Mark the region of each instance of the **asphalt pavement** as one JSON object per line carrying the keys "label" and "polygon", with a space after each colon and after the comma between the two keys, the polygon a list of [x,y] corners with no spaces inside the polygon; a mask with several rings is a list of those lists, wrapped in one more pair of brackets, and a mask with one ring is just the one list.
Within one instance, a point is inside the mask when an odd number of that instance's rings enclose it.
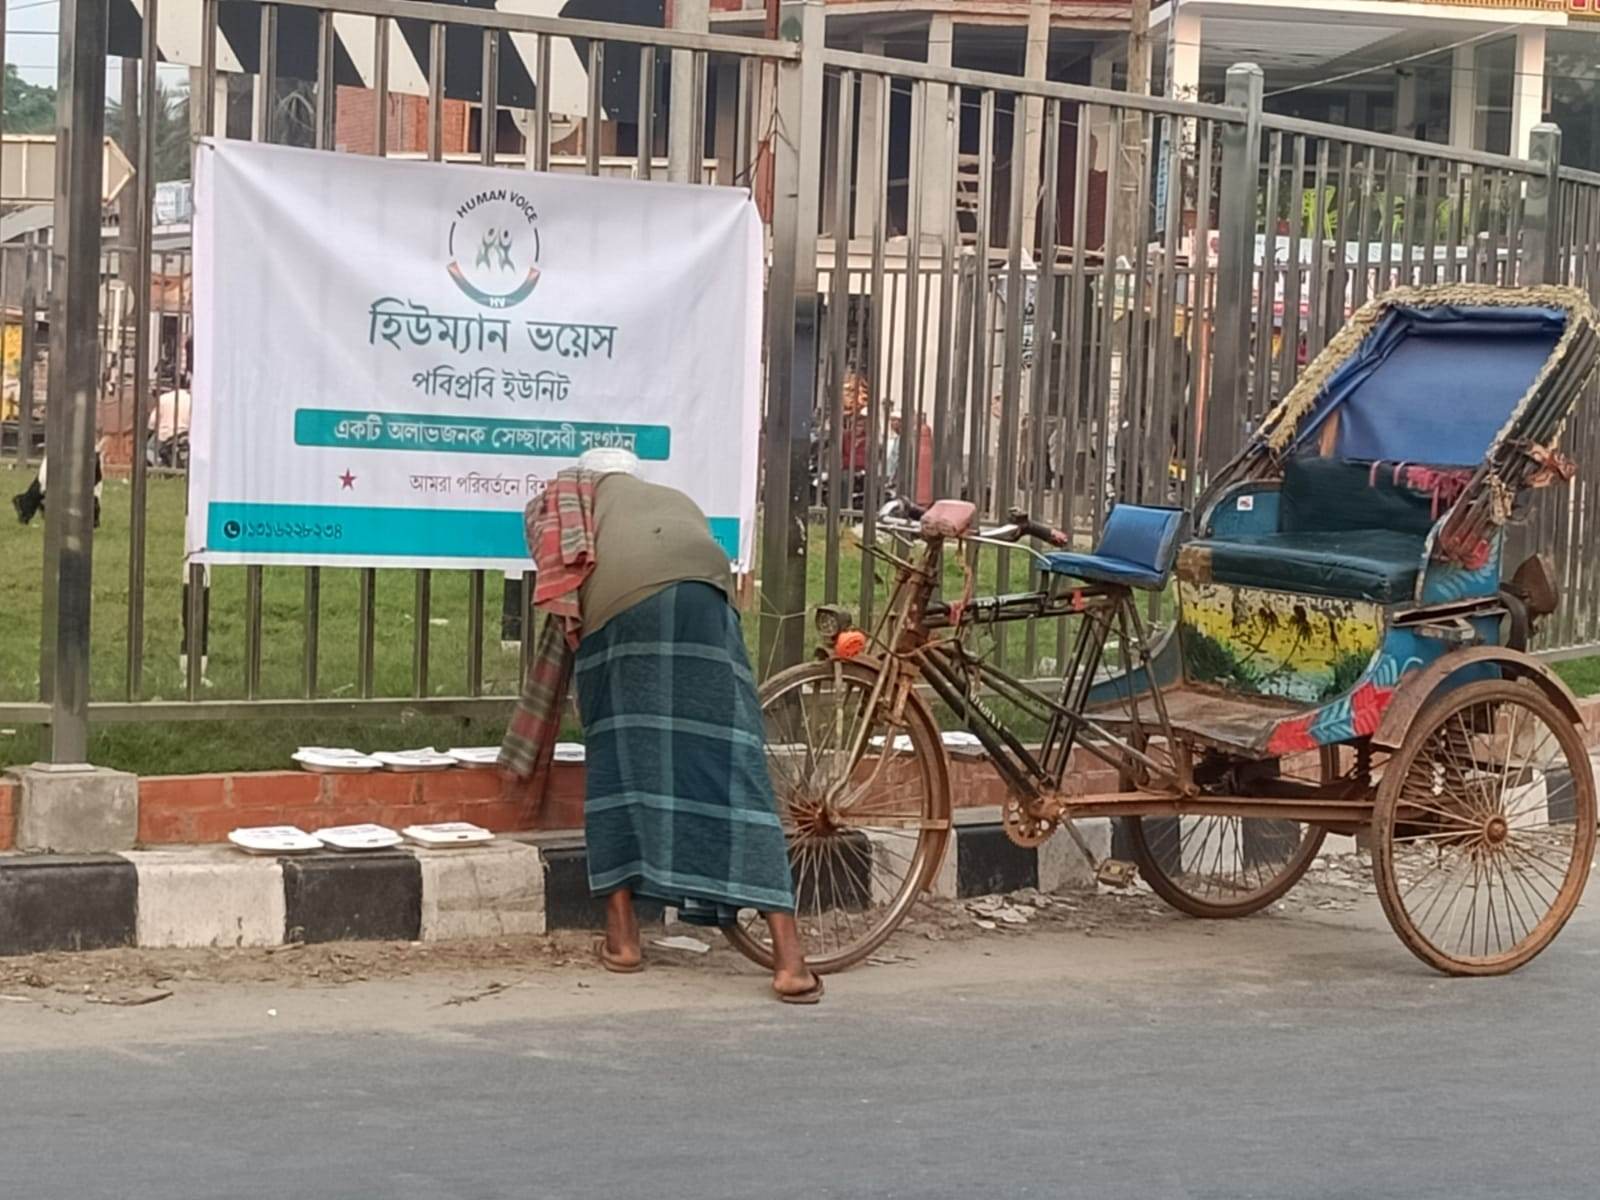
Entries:
{"label": "asphalt pavement", "polygon": [[1594,1135],[1600,1078],[1595,1042],[1600,922],[1593,898],[1552,950],[1516,976],[1490,981],[1444,980],[1413,961],[1372,912],[1278,915],[1219,925],[1175,919],[1145,930],[1002,935],[909,948],[906,961],[835,977],[822,1007],[795,1011],[765,1000],[758,974],[688,965],[622,979],[576,968],[531,974],[511,988],[461,1003],[462,978],[383,980],[331,990],[219,984],[146,1008],[61,1015],[0,1006],[0,1195],[48,1199],[257,1197],[470,1200],[497,1198],[1048,1197],[1219,1200],[1371,1197],[1577,1199],[1600,1193]]}

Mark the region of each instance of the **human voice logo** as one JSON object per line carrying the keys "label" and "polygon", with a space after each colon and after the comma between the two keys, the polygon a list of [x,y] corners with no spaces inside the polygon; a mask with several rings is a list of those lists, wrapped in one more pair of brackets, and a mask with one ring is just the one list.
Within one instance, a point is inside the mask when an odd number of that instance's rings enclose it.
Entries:
{"label": "human voice logo", "polygon": [[540,240],[537,210],[530,199],[513,189],[485,188],[466,198],[455,211],[448,238],[449,274],[461,291],[481,307],[505,310],[519,305],[531,295],[540,278]]}

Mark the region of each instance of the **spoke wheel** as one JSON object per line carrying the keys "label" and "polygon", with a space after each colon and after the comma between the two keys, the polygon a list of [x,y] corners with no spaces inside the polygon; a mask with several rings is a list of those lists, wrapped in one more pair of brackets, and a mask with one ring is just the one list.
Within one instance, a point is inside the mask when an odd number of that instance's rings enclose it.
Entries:
{"label": "spoke wheel", "polygon": [[[796,916],[809,965],[816,972],[835,972],[860,962],[890,936],[939,867],[950,835],[949,773],[939,730],[924,704],[911,694],[897,720],[892,713],[892,696],[874,697],[881,670],[868,664],[828,661],[793,668],[772,677],[762,689],[768,764],[788,844],[797,902]],[[725,931],[730,941],[753,961],[770,968],[773,958],[765,924],[757,913],[746,911]]]}
{"label": "spoke wheel", "polygon": [[1373,869],[1380,900],[1393,928],[1413,954],[1442,972],[1460,975],[1500,975],[1525,964],[1550,943],[1578,905],[1593,859],[1596,831],[1595,784],[1586,749],[1571,721],[1536,686],[1493,679],[1456,688],[1424,708],[1385,773],[1379,787],[1374,818]]}
{"label": "spoke wheel", "polygon": [[[1217,815],[1188,815],[1177,817],[1135,817],[1125,822],[1141,875],[1155,893],[1179,911],[1198,918],[1223,919],[1251,915],[1281,898],[1296,884],[1314,860],[1327,834],[1324,828],[1292,821]],[[1308,774],[1310,782],[1326,783],[1338,778],[1337,748],[1323,746],[1310,770],[1284,770],[1285,778]]]}

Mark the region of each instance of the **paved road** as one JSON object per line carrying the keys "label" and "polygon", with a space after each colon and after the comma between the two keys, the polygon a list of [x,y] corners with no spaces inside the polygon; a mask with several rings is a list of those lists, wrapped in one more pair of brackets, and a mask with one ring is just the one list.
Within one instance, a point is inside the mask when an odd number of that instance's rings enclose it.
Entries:
{"label": "paved road", "polygon": [[1222,926],[1177,920],[1107,938],[1045,932],[915,948],[913,961],[836,978],[823,1008],[791,1011],[761,1000],[759,977],[703,964],[624,979],[573,970],[530,974],[509,992],[450,1007],[464,980],[415,978],[332,990],[239,985],[193,989],[146,1009],[59,1014],[0,1006],[1,1195],[47,1198],[351,1197],[390,1200],[477,1198],[1128,1197],[1134,1200],[1350,1197],[1574,1199],[1596,1195],[1600,1063],[1595,1047],[1600,921],[1592,902],[1548,955],[1509,980],[1451,982],[1426,973],[1378,925],[1374,914],[1275,916]]}

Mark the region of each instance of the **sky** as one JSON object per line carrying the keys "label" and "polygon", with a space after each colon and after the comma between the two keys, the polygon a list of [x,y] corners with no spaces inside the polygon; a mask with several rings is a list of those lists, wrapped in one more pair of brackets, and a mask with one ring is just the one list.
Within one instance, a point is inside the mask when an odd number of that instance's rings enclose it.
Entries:
{"label": "sky", "polygon": [[[7,11],[5,53],[5,61],[15,66],[22,78],[31,83],[44,86],[55,85],[58,72],[58,27],[61,0],[5,0]],[[114,98],[120,93],[121,59],[115,59],[108,63],[108,97]],[[163,72],[183,77],[186,73],[182,68],[163,67]]]}
{"label": "sky", "polygon": [[59,0],[5,0],[7,9],[5,58],[7,62],[14,64],[23,78],[29,82],[42,85],[54,85],[57,72]]}

